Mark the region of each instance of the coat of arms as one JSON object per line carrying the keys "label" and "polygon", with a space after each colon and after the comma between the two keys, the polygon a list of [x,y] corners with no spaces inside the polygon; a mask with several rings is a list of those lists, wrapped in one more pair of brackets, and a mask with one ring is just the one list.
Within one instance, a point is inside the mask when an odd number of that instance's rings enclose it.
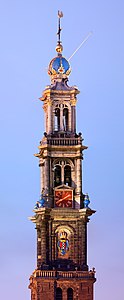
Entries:
{"label": "coat of arms", "polygon": [[61,231],[59,235],[59,239],[57,244],[60,255],[64,256],[67,252],[69,249],[69,242],[67,238],[67,233],[65,231]]}

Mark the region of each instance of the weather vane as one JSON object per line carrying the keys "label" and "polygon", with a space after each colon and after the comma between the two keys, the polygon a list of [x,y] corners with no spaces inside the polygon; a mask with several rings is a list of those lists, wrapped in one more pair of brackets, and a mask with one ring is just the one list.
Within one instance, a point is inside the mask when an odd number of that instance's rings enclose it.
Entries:
{"label": "weather vane", "polygon": [[[56,49],[56,50],[58,53],[58,55],[61,54],[62,50],[63,52],[63,47],[61,43],[60,36],[62,28],[61,27],[60,20],[63,16],[63,12],[58,10],[58,33],[57,31],[58,39]],[[71,59],[75,54],[81,47],[89,38],[92,34],[92,32],[91,30],[83,40],[81,43],[76,49],[73,53],[69,58],[68,61],[72,60]]]}
{"label": "weather vane", "polygon": [[60,40],[61,29],[62,31],[60,24],[60,20],[63,16],[63,12],[62,11],[58,11],[58,33],[57,31],[58,39],[56,49],[56,50],[59,56],[59,53],[60,55],[63,50],[63,47]]}
{"label": "weather vane", "polygon": [[62,11],[58,11],[58,33],[57,31],[58,39],[58,43],[60,44],[61,43],[60,38],[60,34],[62,29],[61,28],[60,24],[60,20],[63,16],[63,12]]}

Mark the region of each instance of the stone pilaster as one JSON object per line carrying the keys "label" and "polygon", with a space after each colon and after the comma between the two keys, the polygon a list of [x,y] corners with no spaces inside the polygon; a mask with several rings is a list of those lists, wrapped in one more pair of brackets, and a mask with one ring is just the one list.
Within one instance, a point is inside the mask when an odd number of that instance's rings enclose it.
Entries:
{"label": "stone pilaster", "polygon": [[39,227],[37,230],[37,267],[40,268],[41,264],[41,258],[42,260],[41,253],[41,232]]}
{"label": "stone pilaster", "polygon": [[71,104],[71,128],[72,132],[76,133],[76,102],[77,102],[76,98],[71,98],[70,102]]}
{"label": "stone pilaster", "polygon": [[41,261],[42,263],[46,263],[46,237],[47,239],[46,230],[46,221],[44,221],[46,220],[42,221],[41,232]]}
{"label": "stone pilaster", "polygon": [[42,193],[42,191],[45,187],[44,182],[45,177],[44,174],[44,163],[40,164],[40,193]]}
{"label": "stone pilaster", "polygon": [[52,131],[52,111],[51,107],[52,109],[52,104],[51,100],[48,100],[47,104],[48,106],[48,121],[47,119],[48,127],[48,131],[47,131],[49,135]]}
{"label": "stone pilaster", "polygon": [[49,193],[49,188],[50,174],[50,168],[48,167],[50,167],[49,163],[49,159],[48,156],[45,160],[44,176],[45,180],[44,179],[45,183],[44,181],[45,185],[44,183],[45,188],[45,192],[48,193]]}
{"label": "stone pilaster", "polygon": [[62,104],[60,104],[60,131],[63,131],[64,130],[63,125],[63,111]]}

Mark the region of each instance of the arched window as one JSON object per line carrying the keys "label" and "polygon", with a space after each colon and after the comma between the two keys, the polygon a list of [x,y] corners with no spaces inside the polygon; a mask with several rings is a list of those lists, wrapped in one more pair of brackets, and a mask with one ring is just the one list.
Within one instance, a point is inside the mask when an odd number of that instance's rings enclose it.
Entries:
{"label": "arched window", "polygon": [[55,117],[54,122],[55,126],[54,124],[55,128],[55,131],[59,131],[60,129],[60,109],[59,108],[55,108]]}
{"label": "arched window", "polygon": [[61,185],[61,166],[57,165],[55,166],[54,175],[54,187]]}
{"label": "arched window", "polygon": [[63,127],[64,131],[67,131],[68,129],[68,110],[69,109],[65,108],[63,110]]}
{"label": "arched window", "polygon": [[68,165],[67,164],[64,168],[64,184],[68,186],[71,186],[71,167]]}
{"label": "arched window", "polygon": [[68,288],[67,293],[67,300],[73,300],[73,289],[72,288]]}
{"label": "arched window", "polygon": [[72,172],[73,166],[71,160],[56,159],[54,163],[53,164],[53,169],[54,173],[53,178],[54,181],[53,186],[56,187],[60,185],[66,184],[64,185],[71,187],[72,185]]}
{"label": "arched window", "polygon": [[57,288],[56,291],[56,300],[62,300],[62,289],[61,288]]}

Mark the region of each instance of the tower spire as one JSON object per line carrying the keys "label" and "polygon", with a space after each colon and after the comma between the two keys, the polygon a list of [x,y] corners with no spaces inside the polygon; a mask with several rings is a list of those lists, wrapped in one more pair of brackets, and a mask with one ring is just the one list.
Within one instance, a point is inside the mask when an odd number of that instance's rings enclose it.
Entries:
{"label": "tower spire", "polygon": [[82,167],[83,151],[87,149],[87,146],[83,145],[83,141],[82,134],[77,132],[76,127],[76,110],[77,96],[80,92],[76,86],[69,86],[67,83],[70,72],[70,66],[68,60],[62,55],[61,32],[61,20],[63,13],[58,11],[58,24],[57,55],[49,62],[48,73],[51,79],[51,84],[46,87],[40,100],[43,101],[44,117],[45,122],[44,135],[38,147],[39,151],[35,156],[39,158],[40,176],[40,190],[41,198],[37,201],[33,211],[35,214],[30,219],[35,225],[37,233],[37,265],[30,278],[31,300],[72,300],[76,299],[81,300],[93,300],[93,286],[96,280],[95,275],[95,268],[89,270],[87,258],[87,224],[91,215],[96,212],[89,207],[90,200],[88,194],[84,194],[83,189]]}
{"label": "tower spire", "polygon": [[63,17],[63,12],[58,10],[58,33],[57,31],[58,39],[56,49],[56,50],[58,54],[62,52],[63,51],[63,47],[61,43],[60,36],[61,38],[61,29],[62,31],[60,19]]}

